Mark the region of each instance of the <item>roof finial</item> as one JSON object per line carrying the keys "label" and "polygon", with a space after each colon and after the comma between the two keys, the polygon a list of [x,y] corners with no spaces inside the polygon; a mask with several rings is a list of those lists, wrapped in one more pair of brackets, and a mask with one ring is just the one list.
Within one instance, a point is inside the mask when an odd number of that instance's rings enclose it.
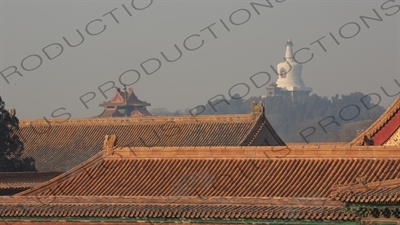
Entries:
{"label": "roof finial", "polygon": [[258,106],[254,100],[253,102],[251,102],[252,113],[253,119],[257,118],[260,115],[264,113],[264,108],[263,103],[264,102],[260,101]]}
{"label": "roof finial", "polygon": [[113,154],[116,144],[117,138],[115,134],[111,135],[105,135],[104,143],[103,145],[103,149],[106,155],[108,155]]}
{"label": "roof finial", "polygon": [[8,110],[11,117],[15,117],[16,113],[16,112],[15,108],[10,108],[12,109]]}

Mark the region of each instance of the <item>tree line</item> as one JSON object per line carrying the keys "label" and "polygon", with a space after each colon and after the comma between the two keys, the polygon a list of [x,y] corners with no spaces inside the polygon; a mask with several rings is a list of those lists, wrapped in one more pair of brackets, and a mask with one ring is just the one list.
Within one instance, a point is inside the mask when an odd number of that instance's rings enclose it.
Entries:
{"label": "tree line", "polygon": [[22,154],[24,149],[24,145],[17,134],[19,127],[19,121],[15,114],[15,110],[13,109],[9,111],[5,109],[5,103],[0,96],[0,172],[30,171],[36,171],[35,166],[34,159],[30,157],[26,158],[22,158]]}
{"label": "tree line", "polygon": [[[358,130],[363,130],[369,127],[385,110],[382,106],[374,104],[369,96],[359,92],[355,92],[348,95],[336,95],[330,98],[321,96],[314,94],[310,96],[303,102],[287,100],[280,96],[273,96],[261,97],[254,96],[247,99],[243,99],[237,94],[233,95],[231,99],[224,101],[217,99],[205,105],[205,109],[200,115],[237,114],[246,114],[251,112],[251,102],[254,101],[258,102],[263,101],[265,108],[265,113],[267,118],[276,131],[285,142],[305,142],[305,140],[300,134],[303,130],[303,136],[305,136],[308,127],[314,127],[316,131],[305,139],[309,142],[349,142],[355,138]],[[149,111],[155,115],[188,115],[188,109],[171,112],[164,108],[157,108]]]}

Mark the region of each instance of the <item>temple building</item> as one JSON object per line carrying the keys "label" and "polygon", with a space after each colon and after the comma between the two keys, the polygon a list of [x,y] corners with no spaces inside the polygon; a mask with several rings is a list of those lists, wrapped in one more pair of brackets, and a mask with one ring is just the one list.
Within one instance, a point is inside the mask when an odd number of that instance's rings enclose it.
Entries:
{"label": "temple building", "polygon": [[97,117],[132,117],[151,116],[151,114],[147,111],[146,106],[150,106],[152,104],[139,100],[134,93],[131,87],[127,92],[126,86],[121,90],[120,88],[116,88],[116,93],[110,101],[104,102],[99,105],[100,107],[104,107],[104,111]]}
{"label": "temple building", "polygon": [[87,160],[101,151],[104,135],[113,134],[117,135],[120,146],[142,147],[197,146],[260,146],[264,145],[277,146],[282,146],[286,145],[275,131],[265,116],[262,101],[258,104],[252,102],[252,113],[246,114],[183,116],[158,116],[91,118],[62,120],[63,119],[51,119],[19,120],[20,128],[18,134],[25,147],[23,157],[31,157],[35,160],[36,168],[39,172],[64,172]]}
{"label": "temple building", "polygon": [[277,67],[278,78],[276,82],[271,84],[266,88],[268,96],[281,96],[286,99],[289,99],[293,101],[298,101],[303,102],[309,95],[312,90],[310,87],[306,87],[301,77],[302,69],[302,64],[297,63],[293,57],[293,43],[289,38],[286,44],[285,61],[278,64]]}

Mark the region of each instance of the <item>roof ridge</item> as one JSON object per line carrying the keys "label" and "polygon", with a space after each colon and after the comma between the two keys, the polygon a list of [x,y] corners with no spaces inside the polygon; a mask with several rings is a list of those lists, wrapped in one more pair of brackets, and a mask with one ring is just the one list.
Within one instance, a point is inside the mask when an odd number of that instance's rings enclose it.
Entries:
{"label": "roof ridge", "polygon": [[224,115],[205,115],[193,116],[189,115],[181,116],[156,116],[134,117],[121,117],[101,118],[97,117],[87,118],[56,119],[48,119],[44,117],[44,119],[20,119],[19,121],[20,127],[28,126],[33,125],[67,125],[65,124],[73,125],[91,124],[90,125],[96,124],[129,123],[166,123],[171,122],[184,123],[191,122],[195,123],[202,122],[230,122],[233,120],[239,120],[248,121],[255,120],[251,114],[228,114]]}
{"label": "roof ridge", "polygon": [[[251,114],[256,121],[255,122],[252,130],[250,130],[247,134],[242,140],[239,145],[248,145],[248,146],[252,145],[255,140],[259,137],[259,136],[265,125],[277,143],[281,146],[287,146],[273,128],[272,126],[265,115],[265,110],[264,103],[260,100],[258,106],[254,100],[251,104],[252,110]],[[271,141],[272,140],[267,140],[267,136],[266,135],[265,140],[266,140],[268,145],[270,145],[269,141]]]}
{"label": "roof ridge", "polygon": [[[298,207],[323,206],[328,208],[333,207],[342,206],[342,202],[338,201],[333,201],[324,197],[311,197],[313,198],[305,197],[244,197],[204,196],[198,197],[200,196],[64,196],[61,198],[57,198],[58,200],[53,201],[52,204],[75,204],[79,201],[79,204],[119,204],[124,205],[128,204],[137,205],[165,205],[165,203],[173,203],[179,205],[214,205],[218,204],[223,205],[239,205],[252,203],[253,204],[257,204],[265,206],[271,205],[276,206],[284,206],[289,203]],[[19,203],[32,204],[37,203],[38,199],[44,199],[48,196],[15,196],[0,196],[0,202],[15,203]]]}
{"label": "roof ridge", "polygon": [[120,158],[151,159],[155,158],[160,159],[174,159],[178,157],[181,159],[265,159],[283,159],[287,160],[300,159],[305,160],[330,159],[340,160],[378,159],[386,159],[384,160],[400,159],[400,149],[395,146],[337,146],[339,147],[325,146],[319,147],[313,146],[309,148],[301,148],[291,149],[290,146],[282,150],[282,146],[196,146],[166,147],[133,147],[126,146],[122,147],[118,147],[113,150],[116,155],[107,155],[107,159]]}
{"label": "roof ridge", "polygon": [[359,134],[353,141],[351,141],[350,145],[353,145],[362,144],[365,135],[369,138],[371,138],[378,131],[394,116],[396,112],[400,110],[400,95],[398,95],[398,96],[389,106],[381,116],[364,131]]}
{"label": "roof ridge", "polygon": [[262,128],[264,125],[263,114],[259,114],[256,119],[252,130],[251,130],[244,136],[242,140],[241,140],[239,145],[242,146],[245,144],[250,145],[254,142],[255,138],[258,136],[259,132]]}

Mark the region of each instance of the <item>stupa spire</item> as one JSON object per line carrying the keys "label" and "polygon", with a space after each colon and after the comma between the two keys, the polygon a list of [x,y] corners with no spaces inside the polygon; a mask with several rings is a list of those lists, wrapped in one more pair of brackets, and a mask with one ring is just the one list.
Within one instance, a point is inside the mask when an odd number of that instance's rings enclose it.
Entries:
{"label": "stupa spire", "polygon": [[288,60],[288,61],[292,59],[293,55],[293,44],[290,38],[287,41],[286,46],[285,59]]}

